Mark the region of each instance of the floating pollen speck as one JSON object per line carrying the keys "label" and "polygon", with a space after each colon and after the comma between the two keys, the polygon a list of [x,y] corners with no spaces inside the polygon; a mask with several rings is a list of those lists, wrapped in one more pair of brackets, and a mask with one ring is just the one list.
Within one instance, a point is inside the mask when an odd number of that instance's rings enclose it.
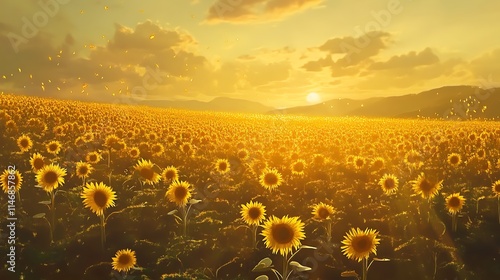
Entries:
{"label": "floating pollen speck", "polygon": [[21,73],[22,72],[21,68],[18,68],[18,72]]}
{"label": "floating pollen speck", "polygon": [[51,61],[52,61],[52,57],[50,56],[48,56],[48,60]]}
{"label": "floating pollen speck", "polygon": [[108,6],[104,6],[104,10],[107,10],[105,11],[109,10],[109,7]]}
{"label": "floating pollen speck", "polygon": [[155,35],[153,34],[151,35],[150,35],[149,39],[154,39],[155,37]]}

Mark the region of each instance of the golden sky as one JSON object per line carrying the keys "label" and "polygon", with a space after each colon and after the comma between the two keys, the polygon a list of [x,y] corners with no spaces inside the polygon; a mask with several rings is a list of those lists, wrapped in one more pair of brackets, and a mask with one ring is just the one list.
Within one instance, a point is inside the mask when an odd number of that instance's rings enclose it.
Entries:
{"label": "golden sky", "polygon": [[338,98],[364,98],[415,93],[440,86],[465,84],[491,87],[500,85],[500,26],[497,19],[500,15],[500,1],[411,0],[184,0],[23,0],[4,3],[0,12],[0,91],[46,96],[126,103],[141,99],[193,99],[207,101],[219,96],[242,98],[281,108],[308,104],[307,96],[313,91],[323,100]]}

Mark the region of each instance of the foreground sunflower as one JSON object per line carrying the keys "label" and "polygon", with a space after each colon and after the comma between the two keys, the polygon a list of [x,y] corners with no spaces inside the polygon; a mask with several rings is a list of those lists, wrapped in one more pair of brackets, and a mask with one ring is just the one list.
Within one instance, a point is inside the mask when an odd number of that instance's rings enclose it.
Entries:
{"label": "foreground sunflower", "polygon": [[358,228],[352,228],[344,237],[342,244],[345,244],[341,248],[344,255],[350,259],[356,260],[360,262],[364,259],[368,259],[370,253],[374,253],[376,256],[376,248],[379,243],[380,239],[377,238],[378,232],[372,229],[368,229],[368,228],[363,231]]}
{"label": "foreground sunflower", "polygon": [[4,170],[4,171],[0,176],[0,182],[2,186],[2,190],[7,194],[9,190],[9,186],[14,186],[15,192],[17,192],[20,190],[23,180],[22,174],[17,170],[12,174],[10,173],[13,173],[9,170]]}
{"label": "foreground sunflower", "polygon": [[64,177],[67,174],[66,169],[62,168],[58,165],[51,164],[45,166],[37,172],[36,177],[37,183],[47,192],[51,192],[55,189],[59,187],[60,185],[64,184]]}
{"label": "foreground sunflower", "polygon": [[260,184],[267,189],[271,191],[275,189],[281,185],[282,181],[282,177],[281,175],[276,169],[272,168],[266,168],[262,173],[260,177]]}
{"label": "foreground sunflower", "polygon": [[329,219],[335,212],[333,206],[321,202],[312,206],[313,209],[312,214],[313,214],[313,218],[321,221]]}
{"label": "foreground sunflower", "polygon": [[104,213],[104,210],[115,205],[116,193],[108,186],[101,182],[97,184],[92,182],[93,183],[87,183],[83,190],[81,194],[85,208],[89,208],[92,212],[101,217]]}
{"label": "foreground sunflower", "polygon": [[25,152],[29,150],[33,145],[33,143],[30,137],[26,135],[22,134],[17,140],[17,144],[21,151],[21,152]]}
{"label": "foreground sunflower", "polygon": [[89,152],[86,156],[86,161],[92,164],[97,164],[102,158],[102,156],[97,152]]}
{"label": "foreground sunflower", "polygon": [[112,263],[113,269],[119,272],[127,272],[135,266],[137,261],[136,259],[135,252],[129,249],[123,249],[125,250],[120,250],[116,252],[115,257],[112,258]]}
{"label": "foreground sunflower", "polygon": [[297,249],[301,244],[301,240],[305,238],[304,229],[304,223],[297,217],[292,217],[284,216],[279,218],[272,216],[262,225],[263,229],[261,235],[264,236],[264,241],[267,248],[271,249],[273,253],[279,252],[282,256],[286,257],[293,249]]}
{"label": "foreground sunflower", "polygon": [[384,174],[384,176],[378,182],[382,189],[387,195],[395,193],[397,190],[399,185],[399,181],[397,177],[391,174]]}
{"label": "foreground sunflower", "polygon": [[434,182],[426,178],[425,174],[421,173],[416,180],[411,181],[411,182],[413,186],[413,190],[418,194],[422,196],[422,198],[428,199],[432,199],[435,195],[437,195],[439,191],[442,187],[442,180],[440,181]]}
{"label": "foreground sunflower", "polygon": [[453,193],[446,198],[446,207],[448,210],[450,214],[456,214],[461,210],[464,205],[466,199],[458,193]]}
{"label": "foreground sunflower", "polygon": [[230,164],[228,160],[226,159],[217,159],[217,160],[215,163],[215,170],[220,174],[224,174],[230,171]]}
{"label": "foreground sunflower", "polygon": [[265,218],[266,211],[264,206],[260,203],[251,201],[250,203],[244,204],[241,205],[241,211],[240,211],[242,219],[249,225],[259,225]]}
{"label": "foreground sunflower", "polygon": [[137,172],[138,170],[139,175],[144,179],[145,183],[152,185],[159,182],[161,178],[161,175],[157,173],[153,170],[154,165],[151,161],[142,159],[137,163],[135,167],[134,167]]}
{"label": "foreground sunflower", "polygon": [[171,183],[166,193],[166,196],[170,202],[174,202],[177,206],[182,207],[186,206],[186,205],[191,197],[190,183],[184,181],[180,181],[176,180]]}
{"label": "foreground sunflower", "polygon": [[492,190],[495,196],[499,197],[500,199],[500,180],[495,181],[492,185]]}
{"label": "foreground sunflower", "polygon": [[45,164],[44,158],[41,154],[37,153],[34,153],[30,159],[30,164],[33,170],[34,171],[36,172],[43,168]]}

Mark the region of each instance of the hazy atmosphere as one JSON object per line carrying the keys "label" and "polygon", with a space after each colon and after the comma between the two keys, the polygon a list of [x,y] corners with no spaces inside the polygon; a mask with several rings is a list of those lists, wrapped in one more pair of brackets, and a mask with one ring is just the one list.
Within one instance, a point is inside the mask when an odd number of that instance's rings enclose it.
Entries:
{"label": "hazy atmosphere", "polygon": [[499,86],[500,66],[492,61],[500,61],[500,25],[496,24],[500,3],[496,1],[415,1],[405,0],[347,1],[300,0],[124,1],[30,0],[26,1],[7,1],[0,12],[0,91],[34,95],[93,100],[114,101],[125,96],[136,98],[177,100],[188,99],[207,101],[219,96],[247,99],[278,108],[305,105],[336,98],[360,98],[406,94],[449,85],[475,85],[483,87]]}

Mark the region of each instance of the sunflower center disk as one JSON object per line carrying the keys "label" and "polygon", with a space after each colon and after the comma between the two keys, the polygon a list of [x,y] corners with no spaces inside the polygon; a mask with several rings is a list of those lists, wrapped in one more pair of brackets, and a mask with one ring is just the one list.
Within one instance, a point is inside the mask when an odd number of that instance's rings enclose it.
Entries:
{"label": "sunflower center disk", "polygon": [[148,180],[152,180],[154,176],[154,171],[152,169],[148,168],[142,168],[140,171],[140,175],[144,178]]}
{"label": "sunflower center disk", "polygon": [[272,234],[273,238],[277,243],[282,244],[286,244],[291,243],[294,237],[294,232],[292,228],[288,225],[284,224],[278,224],[272,227]]}
{"label": "sunflower center disk", "polygon": [[37,169],[41,169],[44,165],[44,161],[41,159],[35,159],[34,164],[33,164],[36,170]]}
{"label": "sunflower center disk", "polygon": [[259,208],[253,207],[248,210],[248,214],[250,218],[254,220],[258,219],[261,215],[261,212]]}
{"label": "sunflower center disk", "polygon": [[458,208],[460,205],[460,199],[457,197],[454,197],[450,198],[450,199],[448,203],[449,207],[454,208]]}
{"label": "sunflower center disk", "polygon": [[389,178],[390,179],[386,179],[384,185],[386,189],[393,189],[395,187],[395,183],[394,180]]}
{"label": "sunflower center disk", "polygon": [[188,192],[186,188],[182,187],[177,187],[174,192],[175,197],[180,200],[184,199],[187,195]]}
{"label": "sunflower center disk", "polygon": [[321,219],[325,219],[328,218],[328,217],[330,214],[328,210],[324,208],[320,208],[318,211],[318,215]]}
{"label": "sunflower center disk", "polygon": [[276,185],[278,182],[278,177],[274,174],[273,174],[270,173],[265,175],[264,180],[267,183],[265,184],[272,185]]}
{"label": "sunflower center disk", "polygon": [[355,238],[354,238],[352,242],[352,246],[355,252],[361,253],[368,252],[371,250],[373,245],[371,239],[367,236],[360,236]]}
{"label": "sunflower center disk", "polygon": [[419,186],[421,191],[426,194],[428,194],[432,191],[433,187],[433,185],[427,180],[423,180],[420,184]]}
{"label": "sunflower center disk", "polygon": [[58,177],[57,173],[53,171],[48,171],[44,176],[43,181],[44,181],[48,184],[53,184],[57,182],[58,178]]}
{"label": "sunflower center disk", "polygon": [[94,201],[97,206],[101,208],[104,208],[107,204],[108,200],[108,196],[103,192],[101,191],[96,191],[94,194]]}

